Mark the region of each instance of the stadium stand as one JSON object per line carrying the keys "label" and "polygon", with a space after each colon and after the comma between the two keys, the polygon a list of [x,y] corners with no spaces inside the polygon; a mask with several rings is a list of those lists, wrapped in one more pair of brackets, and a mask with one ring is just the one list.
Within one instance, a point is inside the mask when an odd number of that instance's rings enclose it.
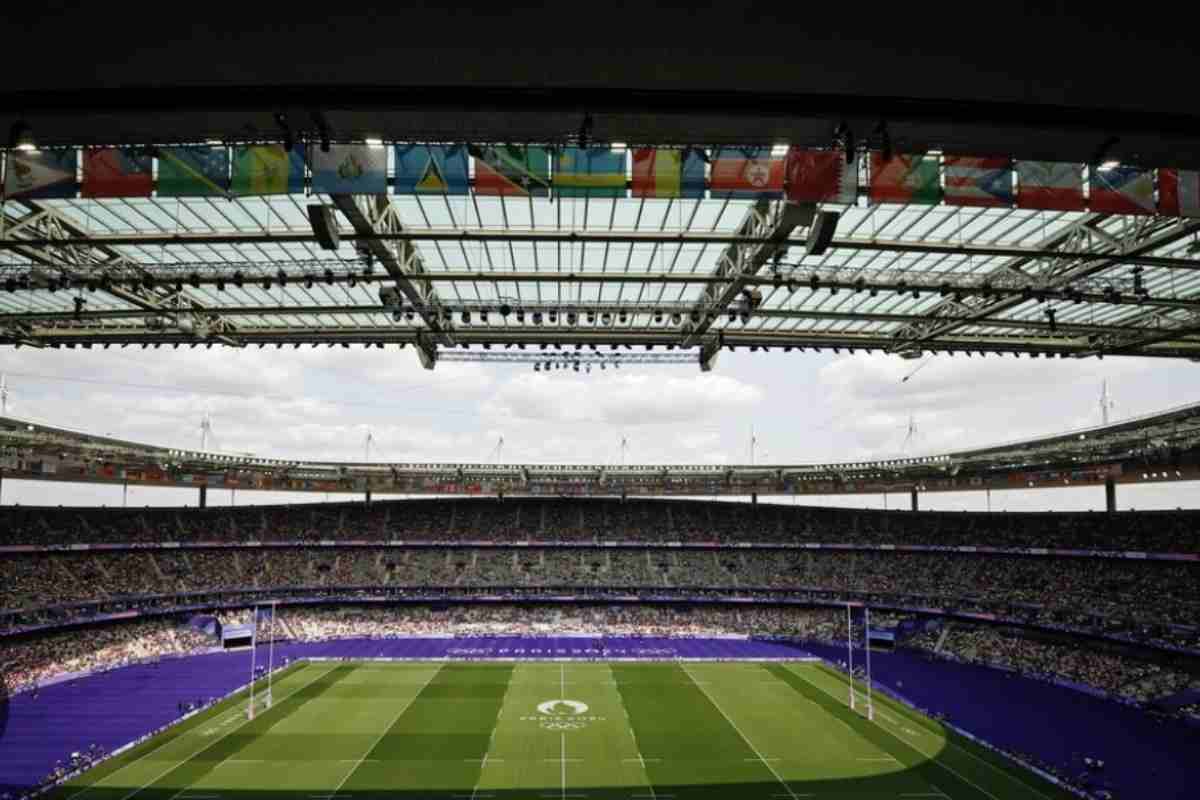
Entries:
{"label": "stadium stand", "polygon": [[901,512],[761,504],[755,505],[676,500],[516,499],[473,499],[469,500],[417,500],[327,504],[284,507],[143,509],[0,508],[0,545],[155,542],[314,541],[321,539],[367,541],[445,542],[464,541],[508,542],[529,541],[566,542],[630,541],[703,543],[718,542],[889,544],[941,546],[976,546],[1193,553],[1200,552],[1200,511],[1094,513],[1090,512],[1020,513],[953,512]]}

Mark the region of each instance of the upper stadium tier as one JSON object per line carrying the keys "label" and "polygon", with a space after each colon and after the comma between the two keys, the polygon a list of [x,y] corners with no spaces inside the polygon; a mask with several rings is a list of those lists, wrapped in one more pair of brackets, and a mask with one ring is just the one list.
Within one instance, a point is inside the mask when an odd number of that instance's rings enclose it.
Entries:
{"label": "upper stadium tier", "polygon": [[1107,487],[1109,510],[1114,510],[1116,484],[1200,479],[1200,402],[1103,426],[977,448],[913,457],[837,463],[696,465],[678,464],[611,465],[607,464],[426,463],[339,462],[319,458],[297,460],[187,450],[128,441],[15,418],[0,417],[0,477],[42,480],[198,488],[203,501],[206,489],[300,491],[419,495],[666,496],[770,496],[910,492],[915,510],[918,492],[1043,488],[1090,485]]}

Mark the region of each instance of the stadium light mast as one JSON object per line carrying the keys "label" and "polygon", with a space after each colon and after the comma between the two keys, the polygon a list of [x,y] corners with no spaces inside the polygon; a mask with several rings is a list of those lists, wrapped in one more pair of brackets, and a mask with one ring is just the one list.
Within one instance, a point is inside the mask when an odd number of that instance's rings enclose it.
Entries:
{"label": "stadium light mast", "polygon": [[207,451],[208,441],[212,431],[212,425],[210,413],[206,411],[200,423],[201,439],[200,449],[203,452]]}
{"label": "stadium light mast", "polygon": [[1101,412],[1102,425],[1106,426],[1110,424],[1110,411],[1114,408],[1115,403],[1109,394],[1107,386],[1106,378],[1102,383],[1102,390],[1099,399],[1100,410]]}

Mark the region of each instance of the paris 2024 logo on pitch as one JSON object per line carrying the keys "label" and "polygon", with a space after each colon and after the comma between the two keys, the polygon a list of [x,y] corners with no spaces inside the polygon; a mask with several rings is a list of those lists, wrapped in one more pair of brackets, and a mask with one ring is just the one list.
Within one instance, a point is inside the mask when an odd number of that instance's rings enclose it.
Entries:
{"label": "paris 2024 logo on pitch", "polygon": [[564,731],[582,729],[592,722],[602,722],[605,718],[587,714],[590,708],[587,704],[580,701],[568,699],[546,700],[536,706],[537,715],[522,717],[522,721],[536,721],[543,729]]}

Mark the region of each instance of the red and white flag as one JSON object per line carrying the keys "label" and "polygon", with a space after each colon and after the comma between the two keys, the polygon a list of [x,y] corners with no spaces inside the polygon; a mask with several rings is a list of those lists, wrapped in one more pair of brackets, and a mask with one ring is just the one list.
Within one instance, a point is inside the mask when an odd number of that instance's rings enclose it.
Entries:
{"label": "red and white flag", "polygon": [[822,202],[854,204],[857,198],[858,178],[858,160],[855,156],[848,164],[844,152],[840,150],[808,150],[793,146],[789,149],[785,166],[786,183],[785,188],[787,199],[795,203],[817,203]]}
{"label": "red and white flag", "polygon": [[1191,170],[1159,169],[1159,208],[1162,215],[1200,218],[1200,171]]}
{"label": "red and white flag", "polygon": [[1018,208],[1072,211],[1083,211],[1086,207],[1083,189],[1083,164],[1036,161],[1017,161],[1016,166],[1018,177],[1017,204]]}
{"label": "red and white flag", "polygon": [[1135,167],[1123,166],[1116,166],[1110,168],[1092,167],[1089,171],[1089,206],[1092,211],[1113,214],[1155,214],[1153,172]]}
{"label": "red and white flag", "polygon": [[979,157],[946,155],[944,159],[945,189],[945,202],[950,205],[981,207],[1011,207],[1014,198],[1012,161],[1006,157]]}

